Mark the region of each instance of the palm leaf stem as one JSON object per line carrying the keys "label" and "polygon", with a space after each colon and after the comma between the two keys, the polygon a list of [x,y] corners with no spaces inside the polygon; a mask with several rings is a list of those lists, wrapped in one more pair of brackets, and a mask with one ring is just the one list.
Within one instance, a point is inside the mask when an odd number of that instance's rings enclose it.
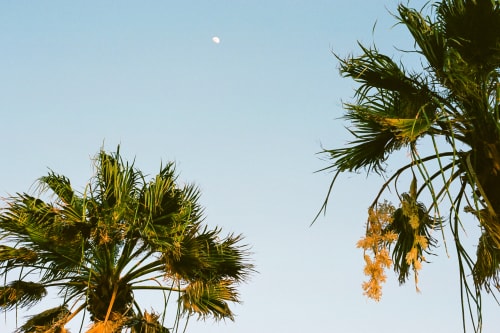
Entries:
{"label": "palm leaf stem", "polygon": [[116,264],[117,269],[121,272],[124,268],[138,256],[142,254],[141,253],[146,247],[145,245],[139,246],[135,252],[134,249],[138,243],[138,239],[132,239],[134,240],[127,241],[124,246],[121,253],[119,258]]}
{"label": "palm leaf stem", "polygon": [[470,159],[470,155],[471,154],[467,155],[465,159],[467,167],[468,174],[472,185],[473,183],[478,189],[481,194],[482,199],[484,200],[486,204],[486,208],[487,208],[492,217],[496,217],[497,215],[486,194],[482,186],[478,180],[477,182],[477,177],[471,163]]}
{"label": "palm leaf stem", "polygon": [[[314,224],[321,214],[323,212],[325,215],[330,196],[337,178],[342,172],[342,170],[337,170],[330,184],[324,201],[318,212],[312,221],[310,225],[311,226]],[[334,166],[330,166],[317,171],[318,172],[324,171],[328,169],[330,169]]]}
{"label": "palm leaf stem", "polygon": [[186,333],[189,321],[189,320],[191,317],[189,314],[186,319],[186,320],[183,331],[182,332],[182,333]]}
{"label": "palm leaf stem", "polygon": [[154,281],[158,283],[157,279],[165,276],[165,274],[161,274],[154,276],[150,277],[140,280],[136,280],[134,281],[134,285],[145,282],[150,281]]}
{"label": "palm leaf stem", "polygon": [[184,288],[177,288],[165,286],[148,286],[142,285],[144,286],[139,285],[135,285],[131,287],[131,289],[136,290],[160,290],[167,291],[180,292],[184,292],[187,290]]}
{"label": "palm leaf stem", "polygon": [[[423,184],[417,193],[417,197],[425,189],[429,189],[432,199],[428,211],[435,210],[437,216],[441,216],[439,209],[439,202],[445,193],[448,197],[452,206],[450,209],[454,209],[457,214],[458,212],[453,203],[454,201],[449,190],[449,187],[451,183],[460,176],[460,172],[452,172],[450,179],[445,179],[444,175],[446,171],[454,168],[456,164],[455,159],[444,167],[441,161],[441,154],[437,151],[437,147],[434,146],[439,167],[438,171],[431,175],[428,174],[425,164],[422,164],[422,168],[418,167],[421,174],[425,180]],[[433,186],[433,181],[440,176],[442,176],[443,183],[444,183],[440,190],[436,193]],[[442,219],[437,219],[441,225],[440,230],[446,252],[448,255],[448,247],[442,224],[443,223]],[[419,159],[418,153],[415,152],[417,158]],[[452,153],[455,157],[455,152]],[[434,138],[433,141],[435,144]]]}
{"label": "palm leaf stem", "polygon": [[[450,223],[450,228],[454,237],[459,267],[461,302],[462,320],[465,333],[466,314],[465,303],[467,303],[468,311],[474,328],[474,332],[480,333],[482,328],[481,321],[481,294],[479,289],[478,291],[478,286],[474,284],[475,292],[474,294],[471,290],[467,278],[465,266],[467,266],[469,271],[473,271],[474,261],[463,247],[461,243],[458,231],[459,227],[463,228],[459,215],[455,214],[453,217],[454,223]],[[476,306],[478,320],[477,327],[472,310],[472,305],[471,300]],[[458,196],[456,202],[456,207],[460,207],[463,196]]]}
{"label": "palm leaf stem", "polygon": [[144,276],[150,273],[156,272],[159,270],[164,268],[164,263],[160,260],[156,260],[152,262],[127,273],[122,279],[124,282],[128,283],[134,280],[139,277]]}
{"label": "palm leaf stem", "polygon": [[179,331],[179,327],[181,315],[182,314],[181,307],[181,302],[178,302],[177,304],[176,317],[174,323],[175,332],[177,332]]}
{"label": "palm leaf stem", "polygon": [[[166,317],[166,312],[169,301],[173,291],[172,289],[175,283],[175,280],[172,280],[172,286],[169,290],[168,288],[168,294],[167,296],[165,290],[162,290],[162,293],[164,300],[162,315],[162,325],[166,324],[165,323]],[[162,286],[162,285],[158,280],[157,278],[152,278],[151,280],[155,282],[160,286]]]}
{"label": "palm leaf stem", "polygon": [[[428,184],[440,176],[441,176],[441,172],[443,172],[453,168],[456,164],[454,161],[441,168],[443,169],[437,171],[433,174],[427,179],[424,180],[424,182],[419,188],[417,192],[417,197],[421,195],[424,190],[428,188]],[[448,186],[456,179],[460,176],[460,173],[452,173],[452,174],[449,179],[445,181],[445,183],[441,189],[439,191],[436,196],[438,199],[442,196],[444,192],[448,190]],[[433,201],[428,209],[431,210],[433,206],[437,204],[438,203]]]}
{"label": "palm leaf stem", "polygon": [[[421,159],[418,153],[418,151],[414,150],[412,150],[412,157],[417,163],[415,164],[419,172],[423,179],[427,179],[426,180],[430,178],[430,174],[427,168],[425,163],[420,163]],[[436,194],[433,183],[431,182],[427,182],[426,187],[429,191],[433,202],[438,202],[439,198]],[[433,154],[433,160],[437,160],[439,164],[440,159],[440,155]],[[435,210],[438,210],[438,216],[439,214],[439,210],[438,206],[436,206]]]}
{"label": "palm leaf stem", "polygon": [[134,270],[137,270],[137,266],[138,267],[145,261],[150,258],[150,256],[154,254],[154,252],[150,250],[146,253],[143,256],[140,252],[140,250],[144,250],[148,247],[144,246],[144,248],[142,247],[137,250],[134,254],[134,257],[141,255],[142,255],[142,259],[141,257],[128,271],[127,275],[133,274]]}
{"label": "palm leaf stem", "polygon": [[[425,162],[430,161],[436,158],[436,155],[432,155],[422,158],[421,158],[417,161],[413,161],[395,171],[391,177],[386,181],[384,183],[375,198],[375,199],[371,205],[372,207],[376,205],[380,198],[380,197],[393,180],[400,176],[400,174],[416,165],[421,164]],[[444,152],[446,153],[441,153],[440,156],[454,156],[454,152]]]}

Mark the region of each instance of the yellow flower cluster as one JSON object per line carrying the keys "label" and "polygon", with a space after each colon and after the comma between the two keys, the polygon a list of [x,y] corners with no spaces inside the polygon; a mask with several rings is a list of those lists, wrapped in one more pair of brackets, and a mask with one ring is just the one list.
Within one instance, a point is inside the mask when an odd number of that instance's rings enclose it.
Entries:
{"label": "yellow flower cluster", "polygon": [[418,208],[414,202],[405,200],[402,202],[402,206],[404,214],[408,219],[410,225],[413,230],[413,243],[410,251],[406,254],[405,259],[408,265],[412,266],[414,273],[415,281],[415,285],[417,292],[419,292],[418,283],[418,272],[422,267],[422,262],[425,261],[425,257],[422,254],[423,251],[427,249],[429,245],[428,240],[424,235],[421,235],[419,230],[421,223]]}
{"label": "yellow flower cluster", "polygon": [[392,232],[383,232],[392,221],[392,215],[395,209],[390,203],[385,202],[369,209],[369,213],[365,237],[357,242],[357,247],[364,249],[364,257],[365,263],[364,274],[368,276],[369,280],[362,283],[363,294],[372,299],[379,301],[382,295],[382,288],[381,284],[386,281],[385,269],[390,268],[392,264],[388,249],[389,245],[397,239],[397,235]]}
{"label": "yellow flower cluster", "polygon": [[421,235],[415,234],[413,245],[410,251],[406,255],[405,259],[408,265],[411,265],[413,269],[415,278],[415,285],[417,292],[419,292],[418,283],[418,272],[422,267],[422,262],[426,260],[422,253],[423,250],[427,249],[428,245],[428,241],[427,238]]}

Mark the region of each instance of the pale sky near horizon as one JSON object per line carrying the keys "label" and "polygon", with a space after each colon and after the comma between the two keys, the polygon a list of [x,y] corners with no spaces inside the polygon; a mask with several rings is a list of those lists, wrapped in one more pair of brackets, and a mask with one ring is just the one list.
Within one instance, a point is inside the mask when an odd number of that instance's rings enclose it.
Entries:
{"label": "pale sky near horizon", "polygon": [[[333,51],[341,56],[359,53],[358,40],[367,45],[374,44],[399,60],[401,56],[392,46],[408,49],[413,45],[406,31],[392,18],[399,0],[332,0],[80,1],[6,1],[0,1],[0,101],[2,156],[0,167],[0,197],[29,190],[34,181],[50,169],[69,177],[76,188],[82,188],[92,174],[91,159],[102,147],[111,152],[120,144],[122,155],[147,174],[155,174],[163,161],[176,161],[181,180],[199,185],[208,226],[221,226],[226,233],[242,233],[251,248],[258,273],[240,287],[242,304],[233,306],[236,322],[191,321],[188,332],[290,332],[429,332],[452,333],[461,332],[459,284],[455,253],[452,248],[447,259],[442,243],[431,263],[425,264],[419,278],[419,294],[411,281],[400,288],[393,272],[389,272],[382,300],[377,303],[362,296],[361,284],[364,280],[362,251],[354,246],[365,230],[366,212],[382,181],[379,177],[348,174],[342,176],[332,195],[327,212],[310,228],[310,223],[323,202],[332,174],[314,172],[329,165],[318,153],[322,148],[340,147],[350,138],[341,119],[342,103],[353,96],[353,81],[341,78]],[[497,304],[484,296],[484,333],[493,332],[500,324]],[[13,331],[14,313],[0,315],[0,332]],[[410,5],[419,9],[426,1],[410,1]],[[154,302],[145,308],[161,308]],[[220,43],[213,43],[213,36],[220,37]]]}

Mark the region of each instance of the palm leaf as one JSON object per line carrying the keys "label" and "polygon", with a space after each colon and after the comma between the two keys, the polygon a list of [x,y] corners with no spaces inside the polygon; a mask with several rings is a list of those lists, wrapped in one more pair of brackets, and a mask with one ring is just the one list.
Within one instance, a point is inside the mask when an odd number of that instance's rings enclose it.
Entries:
{"label": "palm leaf", "polygon": [[62,175],[59,175],[52,171],[50,171],[48,175],[40,178],[39,183],[42,190],[46,190],[45,186],[46,187],[51,189],[62,202],[66,204],[70,204],[74,197],[74,192],[71,186],[70,180],[66,177]]}
{"label": "palm leaf", "polygon": [[477,249],[477,259],[473,269],[473,274],[475,283],[480,286],[484,286],[486,290],[491,291],[500,285],[500,273],[499,269],[500,265],[500,248],[492,240],[492,234],[485,232],[480,237]]}
{"label": "palm leaf", "polygon": [[71,314],[69,310],[64,306],[60,306],[58,307],[52,308],[44,311],[38,314],[31,316],[29,320],[18,329],[18,331],[23,333],[48,332],[60,333],[65,332],[64,327],[65,322],[64,318],[66,318]]}
{"label": "palm leaf", "polygon": [[145,311],[144,314],[131,319],[128,325],[132,327],[132,333],[169,333],[170,331],[159,322],[160,316],[154,312],[152,313]]}
{"label": "palm leaf", "polygon": [[204,318],[211,315],[218,319],[228,318],[232,320],[234,319],[233,315],[227,303],[229,301],[234,302],[238,302],[238,296],[233,286],[231,281],[225,280],[221,280],[214,283],[210,282],[207,283],[199,281],[191,283],[185,290],[184,294],[181,296],[180,301],[183,307],[184,312],[191,314],[197,314],[201,317]]}
{"label": "palm leaf", "polygon": [[5,261],[9,261],[14,263],[27,264],[31,264],[37,261],[38,257],[37,253],[25,247],[14,248],[4,245],[0,245],[0,262]]}
{"label": "palm leaf", "polygon": [[17,306],[24,307],[30,307],[38,303],[42,298],[46,296],[47,292],[43,284],[36,283],[32,282],[27,282],[19,280],[10,282],[7,286],[0,287],[0,307],[9,310]]}
{"label": "palm leaf", "polygon": [[249,263],[245,260],[246,254],[246,247],[236,245],[242,240],[241,236],[228,235],[224,240],[219,239],[220,229],[210,230],[206,228],[191,237],[184,237],[180,244],[180,255],[163,254],[162,258],[165,264],[165,269],[169,275],[175,276],[186,281],[209,281],[227,279],[238,281],[244,280],[249,272],[253,270],[253,265]]}
{"label": "palm leaf", "polygon": [[465,0],[445,0],[440,3],[437,11],[439,20],[441,21],[444,29],[444,33],[451,46],[458,51],[462,59],[473,66],[488,72],[500,66],[500,56],[498,50],[500,43],[500,5],[498,1],[484,0],[475,1]]}
{"label": "palm leaf", "polygon": [[444,35],[440,26],[425,19],[419,11],[409,8],[401,4],[398,8],[401,21],[408,29],[412,35],[421,52],[432,67],[435,73],[442,77],[446,54],[446,40]]}

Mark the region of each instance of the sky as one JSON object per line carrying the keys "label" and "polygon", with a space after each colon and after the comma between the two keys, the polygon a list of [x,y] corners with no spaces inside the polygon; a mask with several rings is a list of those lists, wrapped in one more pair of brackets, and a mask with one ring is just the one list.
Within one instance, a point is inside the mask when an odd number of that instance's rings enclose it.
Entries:
{"label": "sky", "polygon": [[[4,0],[0,2],[0,140],[2,147],[0,170],[0,197],[30,190],[35,180],[51,170],[69,177],[76,188],[81,190],[92,175],[91,159],[101,148],[113,152],[119,144],[123,156],[147,174],[156,174],[162,162],[175,160],[181,181],[198,184],[208,226],[221,226],[226,233],[243,234],[253,253],[252,258],[258,272],[239,288],[243,304],[234,305],[235,322],[191,321],[188,332],[290,332],[423,332],[456,333],[462,328],[456,255],[451,249],[447,256],[442,241],[432,262],[424,265],[419,277],[419,294],[411,281],[400,287],[394,274],[389,272],[382,300],[377,303],[362,296],[363,254],[355,245],[364,232],[367,210],[383,181],[379,177],[347,173],[338,180],[326,213],[310,226],[324,199],[333,174],[315,171],[329,166],[321,148],[341,147],[350,139],[342,119],[342,102],[351,100],[355,84],[339,75],[336,55],[359,54],[358,41],[378,48],[399,60],[402,56],[394,47],[410,49],[413,45],[406,30],[393,19],[398,0],[327,0],[81,1],[22,1]],[[484,332],[491,332],[500,325],[499,306],[486,296],[484,300]],[[15,330],[14,314],[0,316],[0,332]],[[425,1],[410,1],[410,5],[419,9]],[[23,323],[23,313],[17,313],[19,323]],[[217,44],[211,39],[216,35],[221,41]],[[151,300],[151,308],[160,306]]]}

